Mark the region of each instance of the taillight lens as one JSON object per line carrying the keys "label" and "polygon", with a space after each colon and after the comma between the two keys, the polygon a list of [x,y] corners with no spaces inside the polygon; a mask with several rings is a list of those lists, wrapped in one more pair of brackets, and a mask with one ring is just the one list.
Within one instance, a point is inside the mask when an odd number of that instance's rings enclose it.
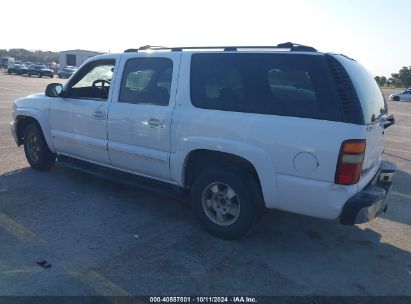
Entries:
{"label": "taillight lens", "polygon": [[361,175],[366,145],[365,140],[352,139],[354,140],[345,140],[341,145],[337,166],[336,170],[335,181],[336,184],[350,185],[355,184],[358,182]]}

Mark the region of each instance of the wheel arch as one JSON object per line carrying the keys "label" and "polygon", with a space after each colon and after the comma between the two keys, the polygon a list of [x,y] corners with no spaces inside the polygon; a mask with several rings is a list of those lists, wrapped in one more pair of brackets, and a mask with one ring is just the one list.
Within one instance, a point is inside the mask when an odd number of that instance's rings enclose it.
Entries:
{"label": "wheel arch", "polygon": [[254,175],[261,188],[265,203],[268,208],[274,208],[277,204],[277,193],[275,177],[271,159],[268,154],[258,147],[241,143],[224,141],[224,144],[218,139],[214,139],[214,143],[200,138],[198,139],[183,140],[180,144],[176,152],[171,155],[170,163],[171,175],[172,179],[185,188],[189,188],[195,176],[197,170],[198,170],[206,165],[215,164],[222,161],[241,166]]}
{"label": "wheel arch", "polygon": [[19,146],[23,144],[24,130],[27,125],[31,123],[34,123],[38,125],[42,132],[48,146],[50,150],[54,152],[54,147],[52,143],[51,135],[45,124],[44,120],[38,117],[38,115],[33,115],[33,113],[18,113],[15,118],[16,126],[16,133],[18,141]]}
{"label": "wheel arch", "polygon": [[184,186],[187,188],[191,187],[192,182],[200,171],[206,166],[210,164],[216,165],[217,164],[227,165],[234,166],[232,165],[238,166],[250,173],[256,178],[260,184],[260,180],[258,174],[255,168],[251,162],[244,158],[240,156],[234,154],[218,151],[206,149],[197,149],[190,152],[186,157],[184,164],[184,172],[183,176]]}

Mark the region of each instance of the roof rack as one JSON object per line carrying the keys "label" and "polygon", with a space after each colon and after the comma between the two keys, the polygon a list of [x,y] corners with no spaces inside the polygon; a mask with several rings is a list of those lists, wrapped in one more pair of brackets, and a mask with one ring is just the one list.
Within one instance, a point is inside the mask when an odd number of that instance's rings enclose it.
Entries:
{"label": "roof rack", "polygon": [[154,46],[146,45],[136,49],[133,48],[124,50],[124,53],[128,53],[141,51],[154,50],[169,50],[174,52],[186,50],[203,50],[218,49],[222,49],[225,51],[236,51],[239,49],[288,49],[291,51],[314,52],[318,51],[315,48],[308,46],[288,42],[282,43],[275,46],[207,46],[193,47],[195,46],[185,47],[174,47]]}

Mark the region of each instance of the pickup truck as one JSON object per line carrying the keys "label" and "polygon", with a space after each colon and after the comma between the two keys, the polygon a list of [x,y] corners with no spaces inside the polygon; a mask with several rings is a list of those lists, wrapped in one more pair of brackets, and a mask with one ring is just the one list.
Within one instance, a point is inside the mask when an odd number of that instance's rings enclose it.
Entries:
{"label": "pickup truck", "polygon": [[248,233],[267,207],[327,219],[338,219],[343,225],[367,222],[387,210],[386,197],[391,188],[395,167],[382,159],[384,147],[384,129],[394,123],[380,90],[371,75],[356,61],[343,55],[318,52],[314,48],[287,43],[271,47],[194,47],[129,49],[125,53],[101,55],[88,59],[64,85],[53,83],[48,85],[44,94],[36,94],[15,100],[11,130],[17,144],[23,145],[28,162],[35,169],[48,171],[56,161],[93,173],[109,177],[118,172],[126,182],[138,177],[142,180],[151,181],[154,189],[165,185],[190,193],[194,213],[202,226],[213,235],[227,239],[236,239]]}

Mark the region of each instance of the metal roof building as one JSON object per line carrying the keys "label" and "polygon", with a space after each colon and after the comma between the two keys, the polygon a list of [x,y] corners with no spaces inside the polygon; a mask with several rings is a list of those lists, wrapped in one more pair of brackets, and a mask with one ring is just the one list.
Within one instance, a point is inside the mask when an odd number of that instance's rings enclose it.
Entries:
{"label": "metal roof building", "polygon": [[78,49],[74,50],[61,51],[59,55],[60,65],[61,66],[74,66],[78,67],[90,58],[100,54],[103,54],[103,52],[92,51]]}

